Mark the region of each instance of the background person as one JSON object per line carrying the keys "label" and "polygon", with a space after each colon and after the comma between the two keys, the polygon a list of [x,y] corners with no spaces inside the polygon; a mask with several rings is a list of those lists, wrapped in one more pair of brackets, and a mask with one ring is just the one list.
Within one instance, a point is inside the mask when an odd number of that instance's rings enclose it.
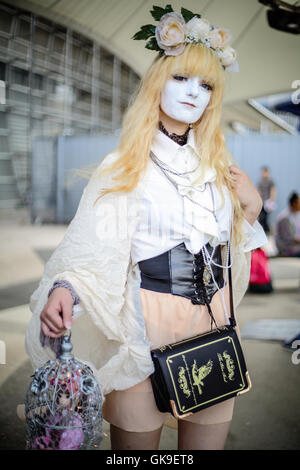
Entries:
{"label": "background person", "polygon": [[285,256],[300,257],[300,197],[297,192],[293,192],[290,196],[288,201],[290,205],[280,213],[277,219],[275,230],[275,239],[276,245],[278,249],[279,255]]}
{"label": "background person", "polygon": [[270,233],[269,219],[269,213],[273,211],[276,207],[275,203],[276,199],[276,189],[274,181],[271,179],[270,174],[269,168],[265,166],[261,168],[261,177],[258,183],[258,190],[262,198],[263,202],[263,206],[261,212],[259,216],[259,221],[266,233]]}

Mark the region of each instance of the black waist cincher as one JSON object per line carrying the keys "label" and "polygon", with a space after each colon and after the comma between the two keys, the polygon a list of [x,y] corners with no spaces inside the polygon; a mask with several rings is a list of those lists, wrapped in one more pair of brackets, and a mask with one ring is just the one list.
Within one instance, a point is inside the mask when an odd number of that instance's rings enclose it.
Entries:
{"label": "black waist cincher", "polygon": [[[219,288],[224,287],[223,269],[215,264],[211,263],[211,270],[205,265],[202,252],[201,250],[198,254],[191,254],[186,248],[185,244],[181,243],[160,255],[138,262],[141,273],[141,283],[140,287],[146,289],[164,293],[170,293],[188,298],[194,304],[208,305],[209,313],[212,314],[209,305],[213,296]],[[221,245],[218,245],[215,249],[212,260],[218,265],[222,266]],[[207,243],[206,248],[209,254],[212,254],[213,248]],[[211,275],[212,270],[213,276]]]}

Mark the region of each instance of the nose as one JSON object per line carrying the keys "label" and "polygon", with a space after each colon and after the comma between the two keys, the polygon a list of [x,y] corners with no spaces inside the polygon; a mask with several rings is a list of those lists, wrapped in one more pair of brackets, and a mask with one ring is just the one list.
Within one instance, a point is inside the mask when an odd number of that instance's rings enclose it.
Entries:
{"label": "nose", "polygon": [[199,81],[197,77],[192,77],[188,79],[187,95],[192,97],[196,99],[199,93]]}

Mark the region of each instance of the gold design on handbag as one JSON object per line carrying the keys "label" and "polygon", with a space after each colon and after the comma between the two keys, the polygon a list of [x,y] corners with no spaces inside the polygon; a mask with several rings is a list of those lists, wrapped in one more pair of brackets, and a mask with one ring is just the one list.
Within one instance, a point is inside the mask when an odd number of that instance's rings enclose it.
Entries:
{"label": "gold design on handbag", "polygon": [[216,354],[218,355],[219,362],[221,369],[222,374],[224,382],[227,383],[227,377],[225,372],[225,368],[222,355],[220,353]]}
{"label": "gold design on handbag", "polygon": [[233,359],[231,357],[227,351],[224,351],[223,354],[223,356],[225,359],[228,372],[228,376],[229,380],[234,380],[234,373],[235,367]]}
{"label": "gold design on handbag", "polygon": [[189,383],[192,388],[191,387],[194,403],[197,404],[197,399],[195,394],[193,385],[192,380],[190,374],[189,368],[184,354],[182,354],[182,358],[185,364],[185,370],[186,370],[188,375]]}
{"label": "gold design on handbag", "polygon": [[[229,353],[225,350],[222,355],[218,352],[218,357],[221,369],[224,382],[227,383],[228,379],[232,381],[234,380],[234,373],[235,367],[234,362]],[[227,376],[225,371],[224,360],[225,360],[227,371]]]}
{"label": "gold design on handbag", "polygon": [[180,387],[183,391],[184,395],[188,398],[190,397],[191,393],[190,389],[189,391],[187,380],[185,376],[185,370],[183,366],[179,367],[179,376],[178,381],[180,385]]}
{"label": "gold design on handbag", "polygon": [[209,283],[211,279],[211,275],[210,270],[208,265],[206,265],[203,272],[203,282],[206,287]]}
{"label": "gold design on handbag", "polygon": [[201,386],[204,387],[203,379],[209,375],[212,370],[213,365],[213,361],[209,360],[206,365],[197,368],[197,364],[195,359],[192,368],[192,374],[194,381],[192,386],[196,385],[198,387],[198,391],[201,396],[202,392]]}

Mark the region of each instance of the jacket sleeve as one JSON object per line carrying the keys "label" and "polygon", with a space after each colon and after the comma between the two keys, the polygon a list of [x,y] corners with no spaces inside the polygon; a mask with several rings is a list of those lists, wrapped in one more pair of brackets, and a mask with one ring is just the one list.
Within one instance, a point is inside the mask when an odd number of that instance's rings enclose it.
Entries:
{"label": "jacket sleeve", "polygon": [[251,251],[245,252],[242,246],[237,247],[232,247],[232,274],[233,294],[234,304],[235,308],[237,308],[244,296],[248,287],[250,275],[251,259]]}

